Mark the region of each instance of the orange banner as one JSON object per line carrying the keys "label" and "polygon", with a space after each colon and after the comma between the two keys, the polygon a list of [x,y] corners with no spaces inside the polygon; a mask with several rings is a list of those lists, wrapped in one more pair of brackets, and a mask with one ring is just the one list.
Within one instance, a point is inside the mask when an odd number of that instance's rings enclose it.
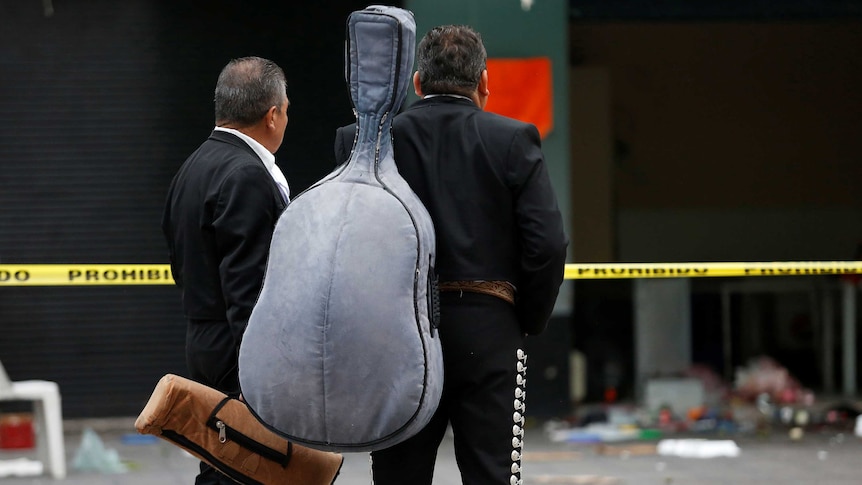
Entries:
{"label": "orange banner", "polygon": [[485,110],[534,124],[543,138],[553,129],[553,100],[551,60],[545,57],[513,59],[487,59],[490,95]]}

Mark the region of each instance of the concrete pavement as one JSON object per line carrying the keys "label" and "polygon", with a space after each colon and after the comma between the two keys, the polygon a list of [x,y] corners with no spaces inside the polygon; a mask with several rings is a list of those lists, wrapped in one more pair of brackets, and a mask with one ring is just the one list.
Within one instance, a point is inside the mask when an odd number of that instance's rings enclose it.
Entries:
{"label": "concrete pavement", "polygon": [[[552,442],[540,424],[527,427],[523,463],[525,485],[558,484],[601,485],[631,484],[635,485],[806,484],[848,485],[862,483],[862,467],[858,464],[862,453],[862,440],[846,429],[808,430],[800,440],[791,439],[787,429],[778,427],[767,432],[723,435],[687,435],[686,438],[719,440],[732,439],[740,448],[740,456],[703,459],[658,455],[656,449],[657,439],[600,444]],[[0,478],[2,485],[43,485],[57,483],[68,485],[188,485],[193,483],[198,461],[180,449],[161,440],[150,441],[137,439],[132,418],[125,419],[66,421],[65,428],[68,477],[60,483],[46,476]],[[87,427],[93,429],[107,448],[115,450],[128,471],[119,475],[76,470],[72,462],[82,443],[83,430]],[[368,453],[348,454],[336,485],[371,485]],[[440,451],[434,484],[439,485],[455,485],[461,483],[455,462],[451,438],[447,437]],[[0,461],[28,455],[28,452],[0,451]]]}

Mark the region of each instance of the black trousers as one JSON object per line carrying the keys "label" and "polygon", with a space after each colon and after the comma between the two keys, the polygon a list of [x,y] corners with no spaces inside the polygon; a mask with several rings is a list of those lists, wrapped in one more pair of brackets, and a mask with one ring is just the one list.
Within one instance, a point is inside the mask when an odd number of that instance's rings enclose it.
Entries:
{"label": "black trousers", "polygon": [[[191,379],[235,397],[239,396],[240,391],[238,375],[238,344],[235,340],[226,321],[207,321],[195,320],[188,323],[186,342],[186,356],[189,373]],[[195,485],[237,485],[235,482],[202,461],[200,465],[201,473],[196,477]]]}
{"label": "black trousers", "polygon": [[445,370],[443,396],[437,411],[427,426],[416,435],[393,447],[372,453],[372,470],[375,485],[431,485],[438,448],[450,423],[453,429],[456,459],[464,485],[517,484],[520,479],[520,457],[523,435],[524,394],[526,358],[523,353],[523,338],[512,306],[497,297],[467,292],[443,292],[441,296],[441,322],[439,333],[442,342]]}

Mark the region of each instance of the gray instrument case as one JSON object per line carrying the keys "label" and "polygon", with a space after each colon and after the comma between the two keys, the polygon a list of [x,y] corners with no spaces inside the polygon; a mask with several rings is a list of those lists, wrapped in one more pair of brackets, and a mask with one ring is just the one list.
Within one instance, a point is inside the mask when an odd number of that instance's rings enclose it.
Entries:
{"label": "gray instrument case", "polygon": [[296,197],[288,206],[276,225],[262,291],[252,314],[240,348],[239,371],[243,397],[257,415],[275,431],[295,442],[321,450],[347,452],[373,451],[391,446],[417,433],[432,417],[442,393],[443,369],[440,342],[434,331],[439,306],[434,275],[435,239],[433,224],[423,205],[397,171],[392,151],[391,122],[404,100],[411,82],[416,36],[412,12],[393,7],[374,6],[352,13],[347,21],[346,77],[357,118],[357,135],[349,161]]}

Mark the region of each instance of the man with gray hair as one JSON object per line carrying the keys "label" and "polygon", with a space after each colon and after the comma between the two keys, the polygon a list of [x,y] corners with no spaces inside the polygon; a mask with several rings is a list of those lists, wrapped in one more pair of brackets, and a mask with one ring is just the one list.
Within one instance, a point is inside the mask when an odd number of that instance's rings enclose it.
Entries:
{"label": "man with gray hair", "polygon": [[[539,133],[533,125],[483,111],[490,93],[485,48],[479,34],[466,26],[449,25],[432,28],[418,44],[417,71],[413,77],[415,93],[422,98],[392,120],[393,152],[398,170],[428,210],[436,230],[436,270],[440,283],[440,334],[444,363],[444,387],[440,405],[429,423],[418,434],[401,443],[371,454],[374,485],[431,485],[438,448],[449,424],[453,431],[456,458],[464,485],[523,484],[520,471],[524,421],[527,359],[524,349],[524,337],[542,332],[549,320],[563,277],[567,239],[542,152]],[[356,126],[338,129],[335,145],[336,160],[341,163],[349,158]]]}
{"label": "man with gray hair", "polygon": [[[214,96],[216,126],[210,136],[182,165],[170,185],[163,217],[162,227],[168,246],[173,276],[182,293],[182,304],[187,321],[186,356],[190,378],[234,397],[240,394],[237,363],[239,346],[254,304],[261,288],[271,239],[276,222],[289,200],[289,190],[286,179],[275,162],[274,154],[281,145],[288,120],[288,104],[285,76],[281,68],[271,61],[256,57],[233,59],[224,67],[218,79]],[[235,483],[203,462],[195,484],[231,484]]]}

